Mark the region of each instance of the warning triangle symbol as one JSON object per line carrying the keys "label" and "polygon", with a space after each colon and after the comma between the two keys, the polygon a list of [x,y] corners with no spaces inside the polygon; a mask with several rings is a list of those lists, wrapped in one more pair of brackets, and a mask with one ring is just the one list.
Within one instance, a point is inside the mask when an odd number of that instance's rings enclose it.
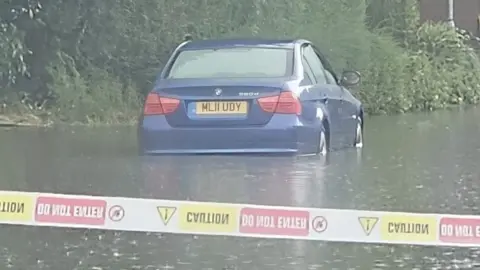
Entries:
{"label": "warning triangle symbol", "polygon": [[372,231],[377,223],[379,219],[378,217],[359,217],[358,219],[361,226],[366,235],[369,236]]}
{"label": "warning triangle symbol", "polygon": [[168,224],[172,217],[175,213],[177,208],[175,207],[162,206],[158,206],[157,209],[159,215],[161,219],[165,226]]}

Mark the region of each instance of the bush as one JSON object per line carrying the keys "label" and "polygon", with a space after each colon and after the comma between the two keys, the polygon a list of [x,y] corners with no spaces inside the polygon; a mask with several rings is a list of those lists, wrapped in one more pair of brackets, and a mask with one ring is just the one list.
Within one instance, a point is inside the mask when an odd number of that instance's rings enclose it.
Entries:
{"label": "bush", "polygon": [[[347,69],[358,69],[363,75],[363,83],[356,93],[363,101],[368,113],[399,113],[421,110],[431,110],[457,104],[476,104],[479,99],[479,66],[474,53],[466,44],[465,38],[443,24],[418,24],[418,13],[415,0],[300,0],[296,1],[278,0],[208,0],[191,2],[180,0],[145,1],[119,0],[112,3],[97,1],[85,6],[73,0],[42,1],[43,9],[23,21],[19,18],[15,23],[15,38],[8,32],[0,33],[0,48],[13,48],[8,44],[14,41],[34,52],[25,59],[32,77],[25,78],[2,92],[5,96],[27,90],[31,95],[49,100],[47,110],[58,119],[69,122],[121,122],[133,120],[141,108],[140,97],[148,91],[155,76],[173,49],[187,33],[197,38],[256,37],[273,38],[305,38],[314,42],[329,58],[337,72]],[[12,59],[0,54],[0,63],[7,63],[0,68],[0,74],[27,74],[23,68],[15,70],[19,59]],[[9,10],[9,3],[2,3],[0,9]]]}
{"label": "bush", "polygon": [[130,85],[124,85],[116,77],[101,69],[93,66],[86,68],[86,71],[81,74],[77,71],[73,59],[62,53],[58,53],[57,58],[47,69],[53,81],[47,86],[53,90],[53,94],[56,98],[55,103],[50,105],[54,112],[53,116],[65,122],[73,123],[78,121],[84,123],[92,124],[99,123],[131,123],[138,118],[140,101],[139,96],[135,88]]}
{"label": "bush", "polygon": [[412,78],[410,87],[414,87],[413,94],[411,98],[413,102],[412,110],[432,110],[445,107],[451,105],[467,103],[468,104],[475,104],[479,101],[480,87],[480,71],[476,57],[471,47],[466,44],[467,36],[460,34],[446,24],[438,23],[440,24],[425,23],[414,34],[408,37],[407,45],[410,55],[409,76]]}
{"label": "bush", "polygon": [[409,88],[407,86],[408,77],[406,68],[409,59],[407,52],[396,44],[393,38],[376,34],[370,34],[371,44],[371,49],[369,55],[369,63],[363,72],[364,76],[359,95],[365,106],[365,110],[369,113],[377,114],[398,113],[408,111],[411,107],[411,103],[409,99]]}
{"label": "bush", "polygon": [[458,33],[446,24],[440,23],[426,23],[411,31],[407,28],[404,32],[404,46],[400,47],[393,39],[381,34],[372,35],[371,61],[365,72],[365,82],[359,95],[366,105],[367,111],[371,113],[401,113],[411,111],[428,111],[447,107],[451,105],[464,104],[477,104],[480,94],[480,68],[477,57],[473,49],[466,44],[468,37]]}

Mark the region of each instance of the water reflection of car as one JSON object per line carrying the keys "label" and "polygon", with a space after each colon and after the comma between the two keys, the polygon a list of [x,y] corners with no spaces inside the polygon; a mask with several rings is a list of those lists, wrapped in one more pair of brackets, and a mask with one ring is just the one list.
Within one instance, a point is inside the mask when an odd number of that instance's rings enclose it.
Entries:
{"label": "water reflection of car", "polygon": [[211,40],[187,41],[178,46],[171,56],[145,100],[144,111],[138,125],[138,139],[141,154],[204,153],[282,153],[305,154],[326,154],[329,149],[351,146],[362,147],[363,138],[363,105],[345,88],[358,84],[360,80],[359,72],[345,71],[339,79],[327,60],[311,42],[304,40]]}
{"label": "water reflection of car", "polygon": [[142,162],[143,174],[143,180],[142,189],[148,193],[143,196],[163,199],[205,201],[235,203],[248,203],[264,205],[304,206],[310,205],[312,198],[317,205],[323,197],[324,168],[317,159],[313,160],[304,159],[298,160],[286,157],[271,158],[267,157],[246,157],[242,156],[214,157],[182,157],[171,156],[167,157],[148,157]]}

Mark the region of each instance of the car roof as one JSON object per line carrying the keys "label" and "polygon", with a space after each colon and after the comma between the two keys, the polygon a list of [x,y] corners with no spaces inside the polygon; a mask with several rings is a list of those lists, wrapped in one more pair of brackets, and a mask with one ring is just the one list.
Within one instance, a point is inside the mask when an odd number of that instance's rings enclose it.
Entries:
{"label": "car roof", "polygon": [[182,49],[189,50],[214,49],[222,48],[241,47],[271,47],[278,48],[293,49],[296,44],[305,42],[305,40],[287,39],[283,40],[279,39],[255,39],[232,39],[198,40],[193,40],[186,43],[182,46]]}

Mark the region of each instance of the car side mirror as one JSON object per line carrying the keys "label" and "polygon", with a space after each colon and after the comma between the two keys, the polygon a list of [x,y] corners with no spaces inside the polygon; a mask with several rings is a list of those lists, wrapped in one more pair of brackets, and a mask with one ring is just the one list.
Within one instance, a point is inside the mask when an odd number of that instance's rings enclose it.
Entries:
{"label": "car side mirror", "polygon": [[359,84],[361,80],[361,76],[359,72],[355,71],[343,71],[342,74],[340,81],[340,85],[347,87],[350,87],[355,86]]}

